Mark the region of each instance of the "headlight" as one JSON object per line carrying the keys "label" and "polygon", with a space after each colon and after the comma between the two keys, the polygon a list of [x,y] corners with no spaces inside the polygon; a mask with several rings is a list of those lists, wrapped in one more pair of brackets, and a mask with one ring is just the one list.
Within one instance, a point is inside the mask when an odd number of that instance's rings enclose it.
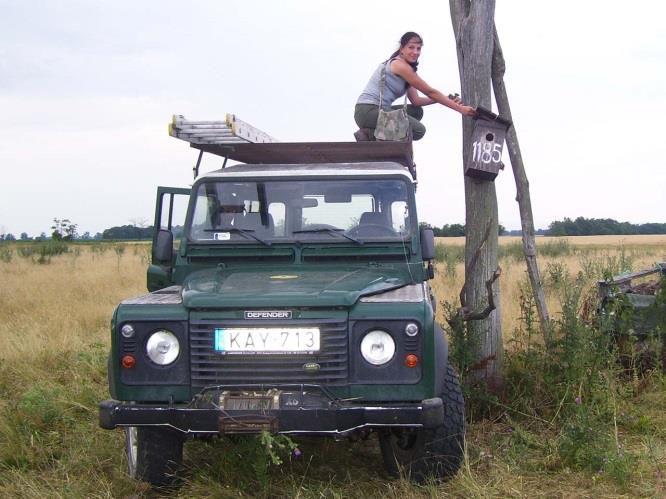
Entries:
{"label": "headlight", "polygon": [[159,330],[152,334],[148,339],[146,346],[146,352],[149,358],[155,363],[159,365],[167,365],[173,363],[179,355],[179,343],[177,337],[171,332],[167,330]]}
{"label": "headlight", "polygon": [[382,365],[388,362],[393,358],[395,351],[395,343],[392,337],[386,332],[379,330],[374,330],[367,333],[362,339],[360,348],[363,358],[368,362],[374,365]]}

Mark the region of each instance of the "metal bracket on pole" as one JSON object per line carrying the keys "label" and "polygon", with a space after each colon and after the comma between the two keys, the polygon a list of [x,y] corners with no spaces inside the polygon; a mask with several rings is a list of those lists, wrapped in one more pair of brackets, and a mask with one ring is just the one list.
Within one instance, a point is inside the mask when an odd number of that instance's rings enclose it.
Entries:
{"label": "metal bracket on pole", "polygon": [[200,149],[196,165],[195,166],[193,169],[194,179],[196,180],[197,177],[199,173],[199,169],[202,157],[204,151]]}

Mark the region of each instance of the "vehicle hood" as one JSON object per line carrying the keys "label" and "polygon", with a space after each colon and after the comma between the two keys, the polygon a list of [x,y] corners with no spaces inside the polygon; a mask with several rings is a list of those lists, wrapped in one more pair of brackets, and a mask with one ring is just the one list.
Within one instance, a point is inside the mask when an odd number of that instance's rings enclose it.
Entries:
{"label": "vehicle hood", "polygon": [[287,270],[283,267],[279,269],[207,269],[190,274],[183,284],[183,304],[189,308],[248,307],[278,307],[311,306],[323,307],[352,306],[361,295],[372,294],[397,288],[413,282],[407,264],[388,264],[390,265],[327,269],[303,266],[293,267]]}

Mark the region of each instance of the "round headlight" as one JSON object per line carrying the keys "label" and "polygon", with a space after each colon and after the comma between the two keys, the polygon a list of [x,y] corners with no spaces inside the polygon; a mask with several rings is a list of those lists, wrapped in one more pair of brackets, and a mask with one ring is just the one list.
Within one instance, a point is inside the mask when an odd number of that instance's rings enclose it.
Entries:
{"label": "round headlight", "polygon": [[159,330],[152,334],[148,339],[146,346],[146,352],[149,358],[155,363],[159,365],[167,365],[173,363],[179,355],[179,343],[177,337],[171,332],[167,330]]}
{"label": "round headlight", "polygon": [[405,328],[405,334],[408,336],[413,337],[417,335],[419,330],[418,325],[414,323],[408,323]]}
{"label": "round headlight", "polygon": [[121,334],[123,337],[128,339],[133,337],[135,333],[133,326],[129,324],[126,324],[122,326],[121,330]]}
{"label": "round headlight", "polygon": [[382,365],[388,362],[393,358],[395,351],[395,343],[392,337],[384,331],[378,330],[374,330],[367,333],[363,338],[360,346],[361,354],[366,361],[374,365]]}

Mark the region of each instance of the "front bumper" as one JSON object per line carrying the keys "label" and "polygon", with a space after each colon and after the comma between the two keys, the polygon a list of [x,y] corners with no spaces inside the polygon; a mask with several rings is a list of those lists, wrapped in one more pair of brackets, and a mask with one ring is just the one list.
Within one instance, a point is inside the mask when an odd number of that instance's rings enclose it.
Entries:
{"label": "front bumper", "polygon": [[391,427],[433,428],[442,424],[444,417],[442,398],[433,398],[414,403],[362,404],[335,400],[306,404],[296,407],[286,407],[280,404],[279,407],[258,410],[222,408],[211,404],[175,404],[169,405],[139,404],[109,400],[100,403],[99,421],[101,428],[108,429],[129,426],[167,426],[186,434],[239,434],[266,431],[273,433],[319,435],[348,435],[360,430]]}

